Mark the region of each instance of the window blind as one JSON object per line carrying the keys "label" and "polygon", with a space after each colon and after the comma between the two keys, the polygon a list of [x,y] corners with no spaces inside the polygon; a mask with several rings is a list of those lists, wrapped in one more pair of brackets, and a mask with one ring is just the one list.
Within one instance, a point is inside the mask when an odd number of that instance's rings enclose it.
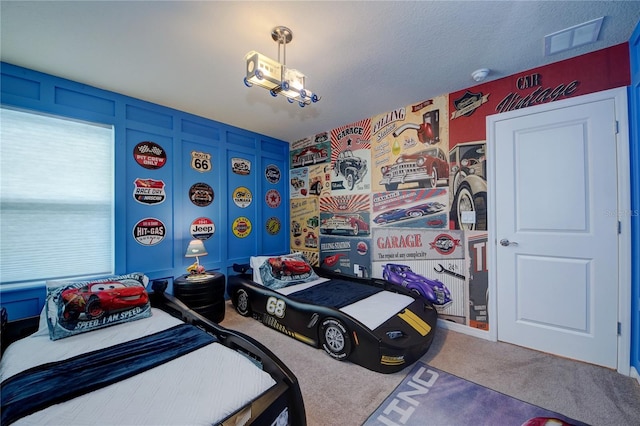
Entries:
{"label": "window blind", "polygon": [[111,274],[113,270],[114,154],[114,133],[112,127],[10,109],[2,107],[0,111],[0,285],[16,283],[85,276]]}

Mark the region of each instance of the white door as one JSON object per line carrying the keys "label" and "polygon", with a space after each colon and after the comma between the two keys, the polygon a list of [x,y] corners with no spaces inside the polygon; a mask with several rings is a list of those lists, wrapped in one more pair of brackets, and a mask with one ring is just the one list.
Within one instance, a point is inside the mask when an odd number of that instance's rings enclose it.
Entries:
{"label": "white door", "polygon": [[612,98],[564,107],[551,104],[532,113],[525,110],[491,117],[493,156],[495,160],[495,213],[497,309],[497,334],[498,340],[612,368],[617,367],[618,297],[618,187],[615,102]]}

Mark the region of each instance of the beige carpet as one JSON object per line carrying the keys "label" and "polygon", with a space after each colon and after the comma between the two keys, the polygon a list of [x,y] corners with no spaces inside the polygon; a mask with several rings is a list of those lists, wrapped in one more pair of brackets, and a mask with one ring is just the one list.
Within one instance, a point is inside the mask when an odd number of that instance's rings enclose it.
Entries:
{"label": "beige carpet", "polygon": [[[640,384],[634,379],[620,375],[615,371],[538,352],[500,342],[491,342],[456,332],[439,328],[431,348],[421,360],[429,365],[495,390],[592,425],[621,426],[640,426]],[[225,319],[222,325],[245,333],[263,343],[287,364],[298,378],[305,403],[308,425],[313,426],[357,426],[362,424],[404,378],[410,367],[398,373],[387,375],[369,371],[357,365],[332,359],[321,350],[297,341],[265,326],[253,319],[239,316],[230,302],[227,302]],[[426,417],[423,424],[431,425]]]}

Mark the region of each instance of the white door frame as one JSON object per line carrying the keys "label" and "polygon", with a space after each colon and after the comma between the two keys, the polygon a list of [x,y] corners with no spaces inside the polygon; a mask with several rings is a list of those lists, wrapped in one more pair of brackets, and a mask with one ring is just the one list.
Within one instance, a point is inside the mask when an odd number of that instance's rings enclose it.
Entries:
{"label": "white door frame", "polygon": [[618,320],[620,327],[617,350],[618,354],[617,371],[621,374],[629,376],[631,372],[630,360],[631,314],[631,274],[630,173],[629,134],[627,88],[621,87],[518,110],[487,116],[486,120],[487,142],[487,177],[488,245],[489,313],[489,329],[488,336],[489,340],[497,341],[497,287],[496,274],[497,268],[496,257],[497,239],[496,230],[495,169],[495,124],[499,121],[525,115],[613,98],[618,129],[617,134],[617,157],[618,205],[615,211],[611,209],[611,214],[617,214],[621,230],[618,241],[619,256],[618,307]]}

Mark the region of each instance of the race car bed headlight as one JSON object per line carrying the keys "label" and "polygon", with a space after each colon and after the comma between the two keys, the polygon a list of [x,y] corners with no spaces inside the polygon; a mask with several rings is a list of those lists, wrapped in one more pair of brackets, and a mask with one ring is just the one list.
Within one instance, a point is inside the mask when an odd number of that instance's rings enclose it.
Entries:
{"label": "race car bed headlight", "polygon": [[398,330],[392,330],[394,331],[390,331],[386,332],[386,335],[392,340],[400,338],[404,336],[404,334],[402,331]]}

